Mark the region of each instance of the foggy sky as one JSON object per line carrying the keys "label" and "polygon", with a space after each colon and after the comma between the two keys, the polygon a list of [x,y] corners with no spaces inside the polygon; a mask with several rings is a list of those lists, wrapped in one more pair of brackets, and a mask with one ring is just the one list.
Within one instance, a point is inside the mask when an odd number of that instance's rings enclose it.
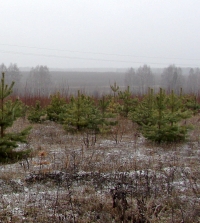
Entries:
{"label": "foggy sky", "polygon": [[21,67],[41,65],[45,65],[55,68],[102,68],[109,67],[113,68],[134,67],[140,66],[146,64],[152,67],[165,67],[171,64],[184,67],[195,67],[200,66],[200,1],[198,0],[55,0],[1,0],[0,15],[0,26],[1,30],[0,39],[0,62],[5,64],[16,63]]}

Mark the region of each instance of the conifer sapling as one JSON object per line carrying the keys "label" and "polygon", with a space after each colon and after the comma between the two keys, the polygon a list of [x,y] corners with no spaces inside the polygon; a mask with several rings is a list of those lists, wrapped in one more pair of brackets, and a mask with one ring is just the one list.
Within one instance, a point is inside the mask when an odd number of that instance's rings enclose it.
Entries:
{"label": "conifer sapling", "polygon": [[0,161],[10,160],[14,160],[18,158],[21,158],[23,154],[24,154],[29,151],[17,152],[13,150],[18,147],[18,143],[20,142],[22,143],[26,143],[26,138],[31,128],[29,127],[18,133],[13,133],[5,132],[7,128],[12,126],[14,121],[19,117],[20,117],[22,109],[21,103],[17,98],[14,102],[10,100],[8,100],[8,97],[12,94],[12,90],[14,85],[13,81],[10,86],[6,85],[5,82],[5,76],[3,72],[2,74],[2,78],[0,84]]}

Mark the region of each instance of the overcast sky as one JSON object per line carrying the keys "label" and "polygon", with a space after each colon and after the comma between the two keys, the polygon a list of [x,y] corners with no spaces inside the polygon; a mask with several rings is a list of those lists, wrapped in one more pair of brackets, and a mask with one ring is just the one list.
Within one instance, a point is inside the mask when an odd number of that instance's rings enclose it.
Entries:
{"label": "overcast sky", "polygon": [[195,67],[200,66],[200,0],[33,0],[1,0],[0,15],[0,25],[1,29],[0,40],[0,63],[4,63],[8,65],[11,63],[17,63],[19,67],[42,65],[56,68],[91,68],[98,67],[104,68],[110,67],[115,68],[136,67],[146,64],[152,67],[165,67],[171,64],[184,67]]}

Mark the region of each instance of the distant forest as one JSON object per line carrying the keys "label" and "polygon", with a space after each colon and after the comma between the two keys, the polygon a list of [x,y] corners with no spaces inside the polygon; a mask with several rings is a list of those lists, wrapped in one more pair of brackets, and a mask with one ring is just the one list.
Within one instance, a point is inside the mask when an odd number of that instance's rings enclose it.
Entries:
{"label": "distant forest", "polygon": [[137,68],[131,68],[106,71],[104,70],[82,70],[75,71],[65,70],[51,70],[46,66],[37,66],[27,70],[20,69],[16,64],[11,63],[8,67],[2,63],[0,66],[1,72],[5,73],[6,84],[10,84],[13,80],[15,83],[14,90],[14,94],[18,95],[22,95],[26,94],[36,96],[49,96],[59,91],[61,94],[66,95],[76,94],[78,90],[90,95],[99,96],[110,93],[111,91],[110,86],[116,83],[120,88],[120,90],[124,90],[129,86],[132,93],[138,95],[142,95],[148,92],[148,88],[153,88],[156,92],[160,87],[169,92],[173,91],[178,94],[182,88],[183,93],[195,94],[199,94],[200,78],[200,68],[183,68],[171,65],[165,68],[151,68],[150,66],[144,65]]}

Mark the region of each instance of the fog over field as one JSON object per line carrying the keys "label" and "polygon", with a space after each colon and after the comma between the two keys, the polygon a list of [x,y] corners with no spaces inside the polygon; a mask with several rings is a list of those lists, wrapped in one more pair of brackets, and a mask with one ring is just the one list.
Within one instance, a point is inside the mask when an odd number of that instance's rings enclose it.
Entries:
{"label": "fog over field", "polygon": [[139,0],[134,1],[108,0],[101,0],[91,1],[85,0],[49,1],[29,0],[25,1],[21,0],[16,1],[9,0],[2,2],[0,10],[0,23],[2,31],[0,38],[0,57],[1,71],[6,73],[8,84],[12,78],[15,82],[16,92],[26,92],[32,88],[31,92],[45,92],[49,94],[59,89],[68,93],[76,92],[78,88],[85,92],[95,94],[110,93],[110,85],[116,82],[121,91],[129,86],[132,92],[138,94],[144,94],[149,87],[156,89],[162,87],[169,91],[173,89],[177,92],[183,87],[187,92],[198,93],[200,52],[199,25],[200,16],[199,12],[200,4],[198,0],[155,1]]}
{"label": "fog over field", "polygon": [[49,95],[59,91],[65,95],[76,94],[79,89],[84,93],[92,95],[99,96],[111,93],[111,86],[116,83],[119,87],[121,92],[129,86],[132,93],[135,94],[146,94],[149,88],[157,90],[161,87],[165,89],[169,92],[172,90],[178,94],[182,87],[185,93],[192,93],[199,94],[200,70],[199,68],[182,68],[172,64],[164,68],[152,68],[145,64],[137,68],[131,68],[111,69],[106,68],[68,69],[61,69],[49,68],[46,66],[42,66],[19,68],[17,64],[11,64],[8,66],[1,64],[0,68],[4,73],[8,84],[15,80],[15,93],[20,94],[28,93],[30,95],[41,94]]}
{"label": "fog over field", "polygon": [[199,15],[200,2],[196,0],[191,1],[187,0],[150,1],[144,0],[138,0],[134,1],[126,0],[94,0],[96,1],[82,0],[51,1],[45,0],[41,1],[37,0],[33,1],[29,0],[25,1],[21,0],[16,1],[10,0],[1,2],[0,15],[0,23],[2,32],[0,38],[0,50],[1,62],[7,65],[11,63],[17,63],[19,67],[34,67],[38,65],[45,65],[50,68],[59,69],[71,69],[110,68],[115,70],[122,68],[138,67],[146,64],[153,68],[160,67],[162,68],[174,64],[179,67],[198,67],[200,60],[200,50],[199,27],[200,13]]}

